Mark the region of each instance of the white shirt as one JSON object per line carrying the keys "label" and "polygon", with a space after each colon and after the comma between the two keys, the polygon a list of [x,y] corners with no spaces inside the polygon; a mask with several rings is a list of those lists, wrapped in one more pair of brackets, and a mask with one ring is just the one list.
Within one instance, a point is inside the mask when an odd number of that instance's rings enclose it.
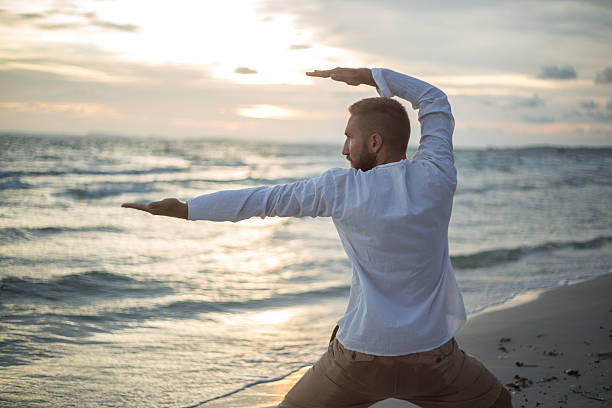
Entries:
{"label": "white shirt", "polygon": [[321,176],[289,184],[220,192],[204,195],[188,200],[188,220],[237,221],[256,216],[331,217],[336,227],[343,246],[353,266],[353,272],[349,300],[345,314],[338,322],[337,338],[345,348],[369,354],[390,356],[408,354],[433,349],[451,339],[466,321],[465,309],[449,258],[448,230],[456,181],[452,144],[454,121],[446,95],[437,88],[415,78],[385,69],[371,69],[379,94],[386,97],[398,96],[412,103],[413,108],[418,109],[422,132],[418,150],[411,159],[380,165],[368,171],[335,168],[324,172]]}

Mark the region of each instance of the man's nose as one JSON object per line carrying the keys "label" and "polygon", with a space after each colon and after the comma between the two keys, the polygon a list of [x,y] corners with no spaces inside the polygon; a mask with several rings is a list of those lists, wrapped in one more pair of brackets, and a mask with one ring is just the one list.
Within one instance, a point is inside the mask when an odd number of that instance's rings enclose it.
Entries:
{"label": "man's nose", "polygon": [[346,143],[343,145],[342,154],[343,155],[347,156],[349,154],[348,143]]}

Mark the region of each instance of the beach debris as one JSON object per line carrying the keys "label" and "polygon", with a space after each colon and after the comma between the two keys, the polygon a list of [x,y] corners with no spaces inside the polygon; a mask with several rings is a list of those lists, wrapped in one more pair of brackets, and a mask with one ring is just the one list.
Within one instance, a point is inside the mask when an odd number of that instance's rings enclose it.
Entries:
{"label": "beach debris", "polygon": [[592,399],[600,401],[605,401],[605,399],[603,396],[599,395],[595,395],[583,393],[580,394],[586,398]]}
{"label": "beach debris", "polygon": [[502,337],[499,339],[499,343],[503,343],[512,341],[513,340],[509,337]]}
{"label": "beach debris", "polygon": [[583,341],[586,346],[587,344],[587,346],[591,344],[589,341],[585,340]]}
{"label": "beach debris", "polygon": [[523,377],[517,374],[515,374],[514,379],[514,381],[510,383],[507,383],[506,386],[513,389],[517,391],[521,391],[521,388],[525,388],[533,384],[533,381],[525,377]]}
{"label": "beach debris", "polygon": [[601,360],[606,359],[612,359],[612,352],[605,352],[603,353],[597,353],[597,357]]}
{"label": "beach debris", "polygon": [[570,384],[570,389],[573,393],[581,395],[586,398],[601,401],[606,401],[605,397],[599,394],[594,394],[590,392],[584,391],[583,391],[581,386],[580,385],[576,386],[572,384],[571,386]]}
{"label": "beach debris", "polygon": [[508,349],[507,351],[506,347],[500,345],[497,349],[503,352],[508,353]]}
{"label": "beach debris", "polygon": [[554,376],[550,376],[552,377],[546,377],[541,379],[535,382],[537,383],[541,383],[554,381],[558,380],[558,377]]}
{"label": "beach debris", "polygon": [[518,361],[516,361],[515,364],[518,367],[538,367],[538,365],[532,364],[526,364],[522,362]]}
{"label": "beach debris", "polygon": [[538,331],[536,334],[536,337],[543,337],[545,335],[542,331]]}
{"label": "beach debris", "polygon": [[579,370],[573,369],[567,369],[563,372],[566,374],[570,376],[580,377],[580,375]]}
{"label": "beach debris", "polygon": [[557,350],[553,350],[551,351],[544,351],[543,354],[550,356],[557,357],[555,356],[563,355],[563,353],[561,352],[555,351]]}

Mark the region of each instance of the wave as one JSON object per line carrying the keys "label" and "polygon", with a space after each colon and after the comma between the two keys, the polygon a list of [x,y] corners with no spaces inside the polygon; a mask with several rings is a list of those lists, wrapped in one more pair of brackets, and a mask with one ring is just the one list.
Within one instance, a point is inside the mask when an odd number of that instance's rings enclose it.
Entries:
{"label": "wave", "polygon": [[161,282],[154,281],[150,282],[139,281],[126,276],[97,271],[91,271],[84,273],[55,278],[47,281],[25,278],[8,277],[0,280],[0,307],[15,303],[24,304],[52,304],[57,308],[55,313],[32,313],[32,309],[24,313],[12,314],[11,319],[16,322],[48,326],[64,336],[70,336],[70,330],[76,329],[69,322],[77,323],[80,333],[91,330],[90,326],[95,324],[94,330],[109,330],[121,328],[130,323],[162,319],[188,319],[202,314],[218,312],[235,313],[279,307],[286,307],[300,303],[316,301],[336,296],[347,296],[350,286],[343,285],[296,293],[279,294],[266,298],[234,301],[178,300],[146,306],[138,306],[109,310],[101,310],[97,313],[79,313],[78,308],[75,313],[66,313],[65,306],[88,305],[97,298],[155,297],[174,294],[173,289]]}
{"label": "wave", "polygon": [[151,282],[139,281],[129,277],[102,271],[90,271],[82,273],[63,276],[45,280],[29,278],[5,277],[0,282],[0,298],[4,304],[16,301],[22,304],[25,298],[30,302],[57,303],[91,303],[91,297],[119,298],[124,297],[138,297],[155,296],[172,293],[172,289],[155,281]]}
{"label": "wave", "polygon": [[[76,199],[82,200],[99,199],[129,193],[148,193],[161,191],[158,180],[149,182],[111,182],[95,184],[90,187],[69,188],[54,194],[60,196],[69,196]],[[193,183],[241,184],[254,185],[273,185],[291,183],[301,180],[301,178],[256,178],[249,177],[240,179],[198,179],[194,178],[190,179],[168,180],[163,181],[164,184],[180,184],[184,186],[189,186]]]}
{"label": "wave", "polygon": [[25,182],[23,182],[17,178],[12,178],[14,179],[0,181],[0,191],[8,190],[23,189],[28,189],[34,187],[30,184]]}
{"label": "wave", "polygon": [[486,186],[474,187],[468,187],[458,186],[455,195],[470,194],[484,194],[489,192],[493,192],[507,191],[511,192],[516,191],[532,191],[540,189],[541,187],[533,185],[484,185]]}
{"label": "wave", "polygon": [[301,303],[348,295],[351,286],[345,285],[339,285],[315,290],[293,293],[280,294],[265,298],[240,301],[222,301],[188,300],[173,301],[165,304],[161,304],[150,307],[134,307],[112,312],[106,315],[105,319],[116,321],[128,320],[171,319],[191,318],[200,314],[214,312],[240,312],[290,306]]}
{"label": "wave", "polygon": [[55,194],[56,195],[63,196],[67,195],[77,199],[83,200],[96,199],[119,195],[127,193],[144,193],[160,191],[155,182],[142,182],[138,183],[128,182],[123,182],[119,183],[112,183],[96,184],[95,187],[70,188]]}
{"label": "wave", "polygon": [[515,262],[526,256],[546,252],[565,249],[575,249],[579,250],[590,249],[597,249],[612,241],[612,236],[602,236],[590,240],[584,241],[548,242],[539,245],[531,246],[522,246],[514,248],[489,250],[467,255],[457,255],[451,256],[451,260],[452,264],[455,269],[475,269],[500,265],[506,263]]}
{"label": "wave", "polygon": [[58,176],[65,175],[135,175],[158,174],[175,173],[188,171],[188,168],[180,167],[154,167],[156,168],[144,169],[110,170],[103,170],[83,169],[73,168],[61,170],[44,170],[28,171],[24,170],[4,171],[0,171],[0,179],[18,177]]}
{"label": "wave", "polygon": [[96,232],[118,232],[116,233],[124,232],[124,230],[120,228],[109,226],[94,226],[73,228],[71,227],[59,227],[47,226],[49,227],[29,228],[13,228],[9,227],[5,228],[0,228],[0,242],[18,240],[28,240],[40,237],[43,237],[56,234],[67,233]]}

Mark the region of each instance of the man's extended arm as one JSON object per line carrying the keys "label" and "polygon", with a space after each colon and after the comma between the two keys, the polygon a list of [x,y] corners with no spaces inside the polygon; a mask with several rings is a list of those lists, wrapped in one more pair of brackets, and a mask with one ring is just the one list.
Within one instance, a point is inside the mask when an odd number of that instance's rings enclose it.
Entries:
{"label": "man's extended arm", "polygon": [[282,216],[280,217],[332,216],[336,202],[336,186],[333,173],[339,169],[325,171],[321,176],[292,183],[270,187],[259,187],[236,190],[227,190],[203,195],[190,199],[185,203],[173,198],[166,199],[148,204],[130,203],[123,204],[122,207],[138,209],[156,215],[161,215],[192,220],[227,221],[235,222],[253,217]]}

